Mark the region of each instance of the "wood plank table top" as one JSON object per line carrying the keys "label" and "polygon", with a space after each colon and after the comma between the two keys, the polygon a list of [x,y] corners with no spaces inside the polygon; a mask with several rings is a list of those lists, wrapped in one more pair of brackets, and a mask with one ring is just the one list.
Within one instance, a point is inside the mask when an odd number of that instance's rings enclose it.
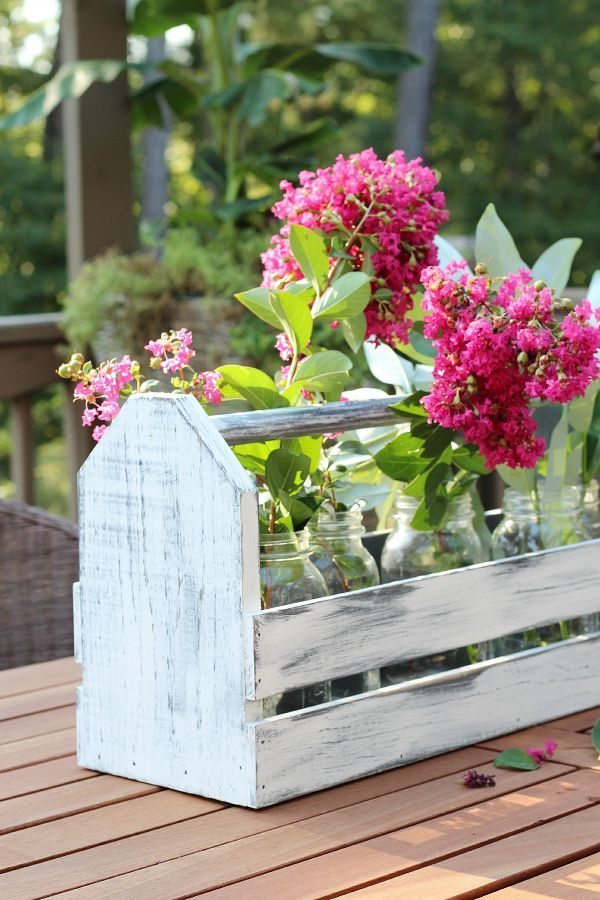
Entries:
{"label": "wood plank table top", "polygon": [[[414,900],[491,896],[500,900],[539,900],[543,898],[589,898],[600,893],[600,765],[588,732],[600,714],[599,708],[258,811],[249,810],[79,768],[75,756],[75,688],[81,675],[75,661],[67,659],[0,672],[0,898],[11,900],[47,897],[158,900],[204,896],[232,900],[309,900],[341,896]],[[541,746],[548,737],[559,743],[554,758],[532,773],[493,769],[492,761],[499,748]],[[495,788],[467,789],[461,776],[470,768],[497,775]]]}

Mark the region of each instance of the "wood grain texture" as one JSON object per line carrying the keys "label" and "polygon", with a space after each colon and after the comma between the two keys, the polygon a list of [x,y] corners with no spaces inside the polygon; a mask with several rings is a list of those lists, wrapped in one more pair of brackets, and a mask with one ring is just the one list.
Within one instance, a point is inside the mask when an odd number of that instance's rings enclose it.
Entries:
{"label": "wood grain texture", "polygon": [[44,734],[21,740],[0,745],[0,772],[4,772],[22,767],[72,754],[75,735],[74,729],[68,729],[49,734]]}
{"label": "wood grain texture", "polygon": [[0,722],[29,714],[73,705],[75,701],[76,686],[73,682],[52,687],[14,695],[0,699]]}
{"label": "wood grain texture", "polygon": [[[268,832],[185,856],[158,866],[136,871],[108,882],[102,882],[74,892],[72,900],[103,900],[107,898],[125,900],[168,900],[238,882],[239,897],[244,897],[244,879],[277,868],[290,865],[301,860],[324,854],[450,810],[456,811],[473,802],[473,793],[467,791],[453,775],[439,780],[309,819]],[[509,792],[531,781],[525,773],[512,772],[503,784],[489,790],[488,796]],[[31,883],[31,894],[35,892],[35,883]],[[268,893],[263,898],[272,899]]]}
{"label": "wood grain texture", "polygon": [[589,705],[597,699],[599,686],[598,661],[600,639],[598,635],[577,638],[547,647],[466,667],[438,676],[432,676],[410,683],[255,723],[257,746],[257,799],[260,804],[273,803],[344,780],[399,765],[458,746],[471,744],[514,729],[515,723],[524,726]]}
{"label": "wood grain texture", "polygon": [[572,546],[383,585],[377,587],[258,612],[252,617],[255,655],[254,679],[247,687],[249,697],[265,697],[287,689],[366,670],[370,668],[489,640],[505,634],[597,611],[600,607],[600,539]]}
{"label": "wood grain texture", "polygon": [[[158,792],[159,788],[141,783],[111,776],[97,776],[89,784],[84,781],[79,781],[40,791],[35,794],[18,797],[0,802],[0,833],[19,830],[23,828],[105,806],[124,800]],[[0,842],[0,858],[6,842]],[[31,837],[35,843],[34,832]]]}
{"label": "wood grain texture", "polygon": [[[447,786],[445,796],[465,796],[458,773],[490,762],[491,754],[484,751],[467,749],[456,751],[438,758],[338,787],[278,806],[258,811],[236,808],[223,809],[211,815],[164,827],[159,830],[111,842],[109,846],[94,847],[33,865],[17,873],[3,876],[1,886],[19,896],[28,897],[73,889],[81,885],[91,885],[86,889],[101,896],[107,885],[103,880],[138,869],[224,845],[236,846],[234,842],[264,833],[268,844],[274,828],[282,835],[281,827],[296,823],[321,821],[322,814],[349,809],[344,815],[350,821],[352,810],[359,804],[383,797],[392,791],[397,799],[403,791],[422,785],[421,797],[427,798],[427,783],[434,778],[437,789],[443,776],[450,774],[447,785],[454,784],[454,792]],[[395,798],[389,809],[402,807],[403,814],[415,813],[414,806],[405,807]],[[432,796],[427,804],[436,802]],[[367,810],[379,809],[368,805]]]}
{"label": "wood grain texture", "polygon": [[[112,788],[112,803],[110,799],[111,791],[107,791],[108,805],[73,815],[64,814],[57,819],[6,834],[0,839],[0,872],[6,872],[42,860],[62,856],[84,848],[113,843],[122,838],[163,828],[176,822],[190,821],[221,809],[221,804],[173,791],[162,791],[137,783],[137,797],[134,793],[134,783],[121,779],[113,779],[122,782],[120,799],[118,786]],[[129,799],[125,802],[125,790],[129,790]],[[89,786],[95,788],[98,783],[98,778]]]}
{"label": "wood grain texture", "polygon": [[275,409],[219,415],[211,417],[211,421],[228,443],[234,445],[274,439],[308,435],[320,435],[326,432],[342,431],[358,427],[365,428],[382,425],[393,425],[402,423],[402,418],[391,410],[391,406],[399,403],[403,396],[391,396],[364,401],[355,401],[331,403],[308,407]]}
{"label": "wood grain texture", "polygon": [[477,897],[488,893],[494,888],[499,888],[537,873],[541,870],[585,856],[600,849],[600,837],[598,829],[599,807],[596,806],[480,848],[457,855],[448,860],[343,896],[355,898],[376,898],[380,900],[424,900],[446,900],[457,897]]}
{"label": "wood grain texture", "polygon": [[253,735],[245,724],[243,615],[260,609],[257,500],[255,487],[195,399],[189,396],[160,394],[131,396],[108,433],[83,466],[79,479],[81,535],[80,594],[83,682],[78,698],[78,758],[82,766],[238,803],[253,803],[255,774]]}
{"label": "wood grain texture", "polygon": [[0,801],[33,793],[51,788],[55,786],[98,777],[97,773],[77,766],[75,755],[74,754],[37,764],[30,764],[21,769],[7,771],[0,774]]}
{"label": "wood grain texture", "polygon": [[491,842],[594,804],[593,795],[597,787],[591,773],[573,772],[540,784],[529,783],[524,776],[522,788],[497,799],[486,799],[487,791],[479,792],[481,801],[472,806],[356,844],[211,892],[210,900],[234,900],[242,894],[245,900],[312,900],[316,897],[331,896],[414,869],[468,849]]}
{"label": "wood grain texture", "polygon": [[59,731],[66,729],[75,729],[75,706],[67,706],[59,708],[19,717],[5,721],[0,724],[0,744],[12,742],[27,738]]}
{"label": "wood grain texture", "polygon": [[593,895],[599,893],[600,877],[600,853],[595,853],[584,857],[571,864],[554,869],[548,872],[510,887],[499,890],[493,894],[493,900],[542,900],[542,898],[553,898],[553,900],[590,900]]}
{"label": "wood grain texture", "polygon": [[0,698],[18,694],[25,694],[43,688],[78,682],[81,676],[81,670],[73,658],[65,658],[0,672]]}

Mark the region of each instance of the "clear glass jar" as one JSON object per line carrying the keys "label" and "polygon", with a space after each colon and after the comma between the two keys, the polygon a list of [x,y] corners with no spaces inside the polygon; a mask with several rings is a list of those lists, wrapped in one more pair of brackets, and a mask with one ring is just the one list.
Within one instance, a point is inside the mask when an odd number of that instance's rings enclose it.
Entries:
{"label": "clear glass jar", "polygon": [[[537,499],[531,494],[524,494],[509,488],[505,492],[503,502],[503,518],[494,531],[490,543],[491,559],[501,559],[536,551],[573,544],[590,539],[591,535],[583,519],[582,492],[581,487],[564,485],[558,497],[545,498],[542,491]],[[552,643],[572,636],[597,630],[600,625],[600,616],[590,615],[509,635],[478,645],[479,659],[488,659]]]}
{"label": "clear glass jar", "polygon": [[593,480],[586,485],[584,489],[583,504],[583,521],[592,538],[600,538],[600,487],[597,481]]}
{"label": "clear glass jar", "polygon": [[[362,543],[361,537],[364,533],[361,510],[357,508],[339,513],[323,506],[308,526],[311,560],[322,575],[330,594],[336,594],[376,586],[380,582],[378,569],[375,560]],[[380,686],[379,669],[335,679],[332,683],[332,698],[337,699],[376,689]]]}
{"label": "clear glass jar", "polygon": [[[400,493],[396,499],[394,509],[394,527],[387,539],[382,552],[382,582],[389,582],[459,568],[484,561],[486,557],[481,541],[473,525],[474,512],[469,493],[451,499],[443,525],[437,531],[416,531],[410,525],[420,501]],[[381,670],[381,682],[383,686],[469,664],[471,660],[471,649],[466,647],[388,666]]]}
{"label": "clear glass jar", "polygon": [[[322,576],[310,560],[309,553],[308,532],[260,534],[260,579],[262,608],[267,609],[326,596],[330,593]],[[331,682],[324,682],[269,697],[263,701],[263,715],[267,717],[326,702],[331,699]]]}

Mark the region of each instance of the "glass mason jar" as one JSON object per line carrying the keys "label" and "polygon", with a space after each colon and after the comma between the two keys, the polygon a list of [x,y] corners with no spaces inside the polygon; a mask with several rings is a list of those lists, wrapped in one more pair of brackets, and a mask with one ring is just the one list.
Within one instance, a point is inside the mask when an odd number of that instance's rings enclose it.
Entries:
{"label": "glass mason jar", "polygon": [[[503,502],[503,518],[494,531],[490,543],[490,555],[494,560],[576,543],[590,539],[591,535],[583,519],[582,490],[577,486],[564,485],[559,497],[545,498],[542,492],[537,500],[534,495],[521,493],[512,489],[505,490]],[[574,635],[597,630],[600,616],[590,615],[501,637],[478,646],[480,659],[488,659],[556,642]]]}
{"label": "glass mason jar", "polygon": [[[276,607],[326,596],[329,592],[322,576],[309,559],[308,533],[303,531],[260,535],[259,547],[261,598],[263,609]],[[331,682],[324,682],[272,696],[263,700],[263,716],[268,717],[326,702],[331,699]]]}
{"label": "glass mason jar", "polygon": [[[375,560],[362,543],[361,538],[365,530],[362,524],[362,514],[359,508],[341,512],[321,508],[308,526],[311,560],[322,575],[330,594],[352,591],[379,585],[379,574]],[[332,682],[332,698],[337,699],[376,689],[380,686],[378,669],[337,679]]]}
{"label": "glass mason jar", "polygon": [[584,489],[583,504],[583,521],[592,538],[600,538],[600,487],[597,481],[593,480],[586,485]]}
{"label": "glass mason jar", "polygon": [[[382,552],[382,582],[389,582],[459,568],[484,561],[486,557],[481,541],[473,525],[474,512],[469,493],[450,499],[446,516],[441,527],[435,531],[416,531],[410,525],[420,500],[399,493],[395,501],[394,512],[394,527],[387,539]],[[381,670],[381,682],[383,686],[469,664],[471,660],[470,649],[465,647],[388,666]]]}

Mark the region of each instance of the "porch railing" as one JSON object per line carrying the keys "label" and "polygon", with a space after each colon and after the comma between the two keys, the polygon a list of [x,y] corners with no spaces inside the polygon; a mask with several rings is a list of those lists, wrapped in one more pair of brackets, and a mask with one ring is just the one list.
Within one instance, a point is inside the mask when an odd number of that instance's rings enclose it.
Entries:
{"label": "porch railing", "polygon": [[[11,433],[11,478],[15,486],[15,498],[29,504],[35,503],[34,473],[35,465],[35,452],[32,410],[35,393],[58,380],[55,373],[60,359],[60,344],[64,339],[59,325],[60,313],[0,317],[0,402],[8,402],[10,411]],[[79,466],[89,451],[89,438],[81,428],[77,409],[73,407],[71,386],[65,383],[63,389],[65,393],[63,424],[68,460],[71,514],[76,517],[76,474]]]}

